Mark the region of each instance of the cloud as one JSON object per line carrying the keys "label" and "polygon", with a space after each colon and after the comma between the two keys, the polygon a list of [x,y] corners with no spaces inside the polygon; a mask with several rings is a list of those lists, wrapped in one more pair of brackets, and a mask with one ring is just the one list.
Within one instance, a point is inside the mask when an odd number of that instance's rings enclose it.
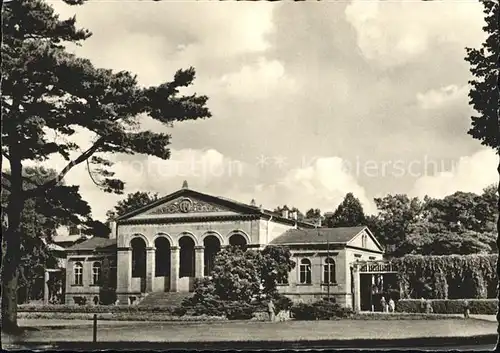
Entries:
{"label": "cloud", "polygon": [[61,2],[51,2],[62,19],[77,14],[78,26],[91,29],[93,36],[81,47],[71,47],[76,53],[91,58],[97,66],[131,71],[137,73],[139,82],[146,85],[157,84],[171,78],[176,69],[194,66],[198,69],[217,70],[234,65],[233,59],[248,54],[265,52],[270,46],[266,38],[267,34],[273,30],[272,16],[274,5],[270,3],[255,5],[248,3],[226,3],[161,1],[157,2],[130,1],[120,2],[101,0],[89,2],[82,6],[69,6]]}
{"label": "cloud", "polygon": [[292,93],[297,90],[297,86],[293,79],[287,77],[283,64],[276,60],[267,60],[261,57],[257,62],[251,65],[245,65],[239,71],[223,75],[221,79],[221,83],[225,88],[228,94],[238,99],[254,101],[253,100],[263,99],[280,94],[284,95]]}
{"label": "cloud", "polygon": [[285,175],[274,183],[268,185],[262,184],[255,187],[255,199],[257,203],[263,203],[265,206],[274,208],[279,205],[287,204],[289,206],[296,207],[305,212],[311,208],[320,208],[322,212],[333,211],[341,203],[348,192],[352,192],[361,202],[366,212],[372,214],[375,210],[375,206],[372,200],[368,198],[364,189],[353,176],[345,167],[345,161],[338,157],[322,157],[316,159],[308,165],[289,170]]}
{"label": "cloud", "polygon": [[[413,2],[404,0],[390,2],[379,0],[368,2],[364,0],[353,0],[345,10],[345,16],[355,29],[357,33],[357,43],[365,58],[383,67],[400,66],[412,61],[441,43],[457,42],[466,46],[475,43],[476,39],[480,34],[481,18],[481,8],[475,2],[459,2],[455,0],[447,1],[433,2],[417,5]],[[464,26],[472,30],[464,33],[450,30],[450,22],[456,29]],[[446,12],[446,20],[442,19]]]}
{"label": "cloud", "polygon": [[450,171],[444,171],[431,176],[429,175],[418,178],[410,194],[421,197],[427,195],[431,197],[441,198],[451,194],[457,191],[481,193],[484,188],[494,183],[498,183],[498,174],[495,167],[498,163],[498,156],[490,149],[484,149],[472,155],[460,158]]}
{"label": "cloud", "polygon": [[459,87],[456,85],[449,85],[449,86],[438,88],[440,89],[432,89],[424,93],[417,93],[417,100],[422,109],[432,109],[441,108],[443,105],[451,103],[458,100],[467,101],[467,95],[470,87],[466,86]]}

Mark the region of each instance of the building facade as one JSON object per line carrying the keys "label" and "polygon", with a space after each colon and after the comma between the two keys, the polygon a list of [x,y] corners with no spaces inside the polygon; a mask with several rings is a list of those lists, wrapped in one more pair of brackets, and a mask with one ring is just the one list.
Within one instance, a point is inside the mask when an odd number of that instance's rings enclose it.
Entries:
{"label": "building facade", "polygon": [[[240,245],[250,249],[261,250],[269,244],[289,246],[297,265],[290,274],[288,283],[280,284],[280,291],[293,299],[311,300],[329,293],[347,306],[352,306],[352,284],[349,264],[357,259],[381,259],[384,252],[367,227],[319,229],[312,223],[298,221],[295,213],[284,210],[281,215],[257,206],[253,202],[247,204],[202,193],[185,187],[140,209],[118,218],[113,222],[109,239],[93,238],[69,248],[67,254],[66,303],[75,303],[85,296],[87,301],[94,301],[105,285],[107,293],[113,286],[119,304],[132,304],[138,302],[150,292],[190,292],[193,288],[194,279],[209,275],[213,267],[215,256],[220,249],[229,245]],[[103,271],[105,267],[108,275],[96,280],[99,267]],[[108,265],[101,265],[105,258]]]}

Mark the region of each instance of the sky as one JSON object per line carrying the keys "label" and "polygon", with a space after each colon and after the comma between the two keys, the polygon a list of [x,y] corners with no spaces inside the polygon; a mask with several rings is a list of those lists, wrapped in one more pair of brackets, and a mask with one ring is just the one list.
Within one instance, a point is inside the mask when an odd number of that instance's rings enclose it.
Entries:
{"label": "sky", "polygon": [[[125,181],[125,192],[148,191],[166,195],[179,189],[185,179],[192,189],[249,203],[251,199],[267,208],[285,204],[301,209],[319,208],[324,212],[333,211],[349,191],[359,198],[368,214],[377,211],[372,198],[399,193],[420,196],[443,197],[458,190],[480,193],[483,188],[497,181],[497,156],[467,134],[473,112],[468,102],[470,71],[465,59],[465,47],[479,47],[484,40],[482,7],[478,1],[455,0],[434,2],[361,0],[301,3],[279,2],[109,1],[89,1],[85,6],[69,6],[54,0],[52,4],[63,19],[76,14],[78,25],[91,30],[94,35],[80,47],[68,49],[90,59],[98,67],[130,71],[137,74],[140,85],[149,86],[169,81],[178,69],[194,66],[197,79],[188,91],[209,96],[208,104],[213,116],[207,120],[179,123],[169,128],[147,117],[142,118],[143,129],[172,133],[171,159],[167,161],[144,155],[113,155],[116,175]],[[91,205],[94,217],[101,219],[124,195],[104,194],[90,179],[85,165],[79,165],[66,176],[66,184],[80,185],[81,194]],[[85,130],[73,137],[82,147],[89,146],[92,136]],[[53,158],[46,165],[59,169],[65,165],[61,159]]]}

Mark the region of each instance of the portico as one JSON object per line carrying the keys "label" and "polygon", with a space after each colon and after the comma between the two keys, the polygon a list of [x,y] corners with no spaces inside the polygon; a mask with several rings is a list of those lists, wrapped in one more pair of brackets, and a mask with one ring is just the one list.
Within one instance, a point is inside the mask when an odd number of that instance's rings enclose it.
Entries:
{"label": "portico", "polygon": [[[146,293],[157,292],[187,292],[192,291],[195,278],[202,278],[209,275],[213,268],[215,256],[219,250],[228,245],[250,248],[263,248],[269,239],[273,239],[284,231],[297,227],[299,222],[295,220],[274,215],[262,208],[204,194],[184,188],[177,192],[157,201],[152,204],[118,218],[113,226],[116,233],[117,247],[117,297],[120,303],[130,302],[130,297],[138,299]],[[304,223],[307,228],[314,226]]]}

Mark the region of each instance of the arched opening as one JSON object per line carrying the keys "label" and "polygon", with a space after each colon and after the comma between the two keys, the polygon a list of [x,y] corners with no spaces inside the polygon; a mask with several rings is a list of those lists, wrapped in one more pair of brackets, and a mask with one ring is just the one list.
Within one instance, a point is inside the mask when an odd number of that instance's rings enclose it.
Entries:
{"label": "arched opening", "polygon": [[164,237],[158,237],[155,241],[155,246],[156,250],[155,255],[155,277],[170,277],[171,255],[171,245],[168,239]]}
{"label": "arched opening", "polygon": [[229,239],[229,243],[231,246],[240,247],[244,249],[247,247],[247,242],[244,236],[240,234],[232,234]]}
{"label": "arched opening", "polygon": [[193,239],[187,236],[184,236],[179,239],[180,253],[180,261],[179,276],[180,278],[185,277],[194,277],[195,273],[195,248],[194,250],[195,244]]}
{"label": "arched opening", "polygon": [[204,238],[204,276],[209,276],[212,271],[214,267],[215,258],[216,254],[221,250],[221,244],[219,240],[216,236],[211,235]]}
{"label": "arched opening", "polygon": [[336,283],[336,276],[335,271],[336,273],[335,266],[335,261],[331,258],[326,258],[324,262],[323,281],[326,284],[332,284]]}
{"label": "arched opening", "polygon": [[132,278],[146,278],[146,244],[144,240],[139,237],[135,237],[137,238],[132,239],[131,243],[132,253]]}
{"label": "arched opening", "polygon": [[311,269],[311,261],[308,259],[302,259],[300,263],[299,270],[299,282],[302,284],[311,284],[312,282]]}

